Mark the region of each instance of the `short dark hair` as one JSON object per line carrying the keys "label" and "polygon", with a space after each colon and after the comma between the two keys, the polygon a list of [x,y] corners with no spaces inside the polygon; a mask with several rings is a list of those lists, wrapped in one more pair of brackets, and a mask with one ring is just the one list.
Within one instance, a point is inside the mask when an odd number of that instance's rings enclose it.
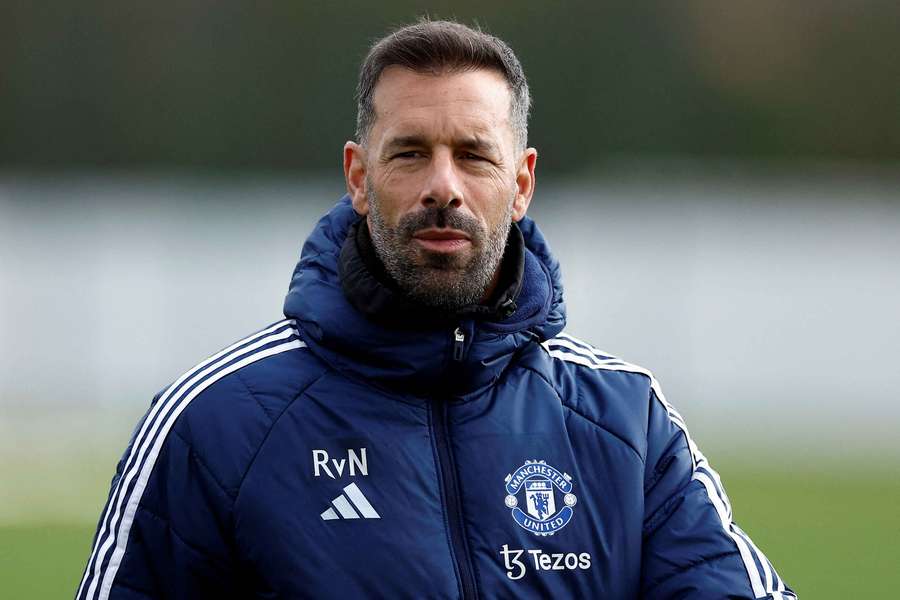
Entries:
{"label": "short dark hair", "polygon": [[510,47],[499,38],[457,22],[423,19],[415,23],[398,29],[374,43],[361,66],[357,90],[357,141],[364,143],[375,120],[374,91],[382,72],[389,66],[401,66],[417,72],[438,75],[448,72],[484,69],[493,70],[503,76],[509,86],[511,96],[510,119],[516,141],[522,149],[527,144],[527,122],[531,102],[526,78],[520,62]]}

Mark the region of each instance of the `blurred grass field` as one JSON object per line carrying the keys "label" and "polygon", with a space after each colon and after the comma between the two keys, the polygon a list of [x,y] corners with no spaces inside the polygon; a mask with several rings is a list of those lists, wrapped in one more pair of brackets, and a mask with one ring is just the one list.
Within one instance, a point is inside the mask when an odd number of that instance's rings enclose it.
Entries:
{"label": "blurred grass field", "polygon": [[[857,469],[843,465],[838,469],[819,468],[802,471],[764,471],[738,463],[718,466],[733,504],[737,521],[766,553],[787,581],[803,599],[894,598],[900,583],[900,477],[898,468]],[[73,597],[88,553],[94,528],[93,518],[62,522],[21,519],[19,523],[0,524],[0,578],[3,582],[4,598],[52,599]],[[97,506],[94,511],[98,515],[108,477],[92,467],[90,481],[84,483]],[[39,511],[43,501],[35,505]],[[87,500],[83,494],[79,503]]]}

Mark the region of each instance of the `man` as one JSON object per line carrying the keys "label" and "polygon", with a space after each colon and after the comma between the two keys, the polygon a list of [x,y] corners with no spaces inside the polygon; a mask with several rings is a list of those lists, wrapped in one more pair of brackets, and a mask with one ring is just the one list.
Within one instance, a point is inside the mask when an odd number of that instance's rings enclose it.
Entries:
{"label": "man", "polygon": [[425,21],[396,31],[373,46],[361,69],[357,140],[343,147],[348,196],[321,220],[305,244],[285,304],[285,319],[227,348],[188,371],[157,396],[119,464],[77,598],[513,598],[795,598],[762,553],[732,520],[730,505],[719,480],[648,372],[610,356],[562,332],[565,320],[559,267],[537,227],[525,215],[534,191],[536,151],[526,146],[529,93],[521,65],[504,42],[456,23]]}

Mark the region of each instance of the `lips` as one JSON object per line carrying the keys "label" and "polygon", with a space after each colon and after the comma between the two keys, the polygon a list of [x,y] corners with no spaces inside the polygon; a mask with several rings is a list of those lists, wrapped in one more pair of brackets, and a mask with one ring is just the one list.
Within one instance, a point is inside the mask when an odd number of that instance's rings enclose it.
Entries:
{"label": "lips", "polygon": [[452,229],[443,229],[430,228],[418,231],[412,236],[414,240],[428,250],[440,252],[454,252],[469,246],[471,243],[469,236],[465,232]]}

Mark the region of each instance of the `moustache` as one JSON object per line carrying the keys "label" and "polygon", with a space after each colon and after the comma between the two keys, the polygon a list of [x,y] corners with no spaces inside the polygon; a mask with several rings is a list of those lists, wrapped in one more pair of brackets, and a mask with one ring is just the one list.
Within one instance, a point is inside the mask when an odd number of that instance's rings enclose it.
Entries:
{"label": "moustache", "polygon": [[480,224],[474,217],[460,212],[453,208],[426,208],[416,212],[405,215],[399,221],[398,228],[406,238],[411,238],[415,232],[429,228],[446,228],[455,229],[466,233],[474,244],[483,241],[484,233]]}

